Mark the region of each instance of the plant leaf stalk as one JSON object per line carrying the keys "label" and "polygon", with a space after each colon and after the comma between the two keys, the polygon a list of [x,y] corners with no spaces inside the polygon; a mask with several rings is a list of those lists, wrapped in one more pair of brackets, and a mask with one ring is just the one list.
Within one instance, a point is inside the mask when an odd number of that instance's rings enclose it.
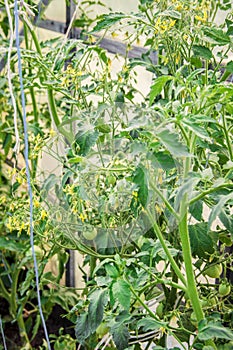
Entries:
{"label": "plant leaf stalk", "polygon": [[223,112],[222,117],[224,133],[225,134],[226,142],[230,158],[231,161],[233,161],[233,152],[232,143],[229,137],[228,129],[227,127],[227,123],[224,111]]}
{"label": "plant leaf stalk", "polygon": [[161,244],[164,251],[167,256],[168,260],[170,261],[171,265],[181,282],[186,286],[187,284],[186,280],[181,271],[179,267],[172,256],[167,246],[161,231],[155,220],[152,215],[150,211],[146,210],[146,213],[151,223],[155,233]]}

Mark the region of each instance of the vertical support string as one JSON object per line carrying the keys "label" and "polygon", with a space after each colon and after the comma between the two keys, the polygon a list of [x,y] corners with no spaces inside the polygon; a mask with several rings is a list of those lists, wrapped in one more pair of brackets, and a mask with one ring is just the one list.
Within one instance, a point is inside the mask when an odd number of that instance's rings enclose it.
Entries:
{"label": "vertical support string", "polygon": [[0,314],[0,329],[3,341],[4,350],[8,350],[7,349],[6,341],[3,328],[2,323],[2,319]]}
{"label": "vertical support string", "polygon": [[51,347],[48,334],[46,325],[42,309],[41,302],[39,283],[39,277],[38,266],[34,246],[34,239],[33,216],[33,193],[32,191],[31,180],[29,162],[29,153],[28,132],[28,128],[26,116],[26,106],[24,89],[23,80],[22,70],[21,55],[20,43],[19,32],[19,18],[18,5],[17,0],[15,0],[14,3],[15,28],[16,40],[16,44],[18,60],[18,67],[20,84],[21,98],[23,119],[24,137],[24,145],[25,147],[24,152],[26,169],[26,173],[28,189],[30,209],[30,242],[31,246],[34,265],[36,285],[36,289],[38,302],[38,306],[45,335],[46,340],[47,342],[48,350],[51,350]]}
{"label": "vertical support string", "polygon": [[14,34],[13,23],[12,19],[9,5],[8,0],[5,0],[5,7],[8,19],[9,26],[10,30],[10,35],[8,52],[7,57],[7,75],[9,90],[14,112],[14,124],[15,138],[16,140],[15,145],[13,151],[15,152],[16,158],[19,151],[20,145],[20,141],[17,123],[17,109],[16,102],[13,91],[13,87],[11,77],[11,57],[14,39]]}

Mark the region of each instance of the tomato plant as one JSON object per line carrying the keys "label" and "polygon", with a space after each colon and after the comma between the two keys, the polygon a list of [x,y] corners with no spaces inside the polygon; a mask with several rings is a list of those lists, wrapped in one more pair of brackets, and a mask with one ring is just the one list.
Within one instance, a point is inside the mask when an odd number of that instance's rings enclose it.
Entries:
{"label": "tomato plant", "polygon": [[[179,347],[194,349],[221,349],[232,344],[232,329],[231,289],[232,275],[233,189],[232,69],[232,4],[228,1],[181,0],[167,1],[140,0],[132,13],[110,11],[95,18],[87,13],[93,5],[102,6],[99,1],[80,1],[80,16],[69,27],[82,26],[80,39],[58,38],[40,41],[27,14],[35,11],[32,0],[20,2],[20,18],[24,27],[25,43],[20,47],[23,79],[19,81],[16,64],[19,58],[11,48],[13,35],[10,25],[13,1],[6,0],[1,6],[2,50],[8,54],[8,62],[0,77],[0,96],[2,108],[1,141],[1,235],[0,296],[7,301],[11,321],[18,321],[23,346],[29,349],[42,321],[35,300],[36,295],[41,295],[43,311],[47,317],[55,304],[61,305],[73,323],[79,348],[91,349],[108,348],[120,350],[146,348],[167,349],[172,338]],[[67,249],[82,253],[83,261],[79,267],[83,275],[84,287],[77,290],[60,285],[68,258]],[[29,153],[25,153],[26,144],[20,144],[19,153],[15,152],[18,132],[22,136],[23,118],[19,86],[23,84],[26,98]],[[123,56],[112,55],[99,44],[105,35],[122,37],[125,45]],[[46,153],[56,160],[56,170],[47,174],[40,166],[40,157]],[[76,340],[62,333],[54,342],[54,347],[75,346]],[[149,90],[144,91],[138,74],[141,70],[150,77]],[[40,291],[36,293],[33,269],[35,258],[39,261],[38,272]],[[58,273],[45,272],[46,263],[56,257]],[[223,24],[218,25],[215,20],[219,8],[226,13]],[[25,188],[30,181],[33,195],[33,213],[31,214],[31,198]],[[13,119],[14,114],[19,114],[17,129]],[[29,161],[30,180],[24,166]],[[34,236],[31,241],[32,219]]]}

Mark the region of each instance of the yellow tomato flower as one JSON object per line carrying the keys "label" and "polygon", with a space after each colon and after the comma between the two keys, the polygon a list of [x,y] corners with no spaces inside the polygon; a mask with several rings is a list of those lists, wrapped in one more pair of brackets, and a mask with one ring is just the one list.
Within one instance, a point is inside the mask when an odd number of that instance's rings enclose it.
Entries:
{"label": "yellow tomato flower", "polygon": [[82,213],[79,215],[79,217],[83,223],[87,218],[87,215]]}
{"label": "yellow tomato flower", "polygon": [[2,204],[6,203],[7,199],[5,195],[2,195],[0,198],[0,204]]}
{"label": "yellow tomato flower", "polygon": [[41,220],[45,220],[45,217],[46,219],[48,215],[46,211],[43,209],[41,212]]}
{"label": "yellow tomato flower", "polygon": [[198,15],[195,16],[195,19],[202,22],[206,22],[208,17],[207,12],[205,9],[203,12],[203,17],[202,17]]}
{"label": "yellow tomato flower", "polygon": [[111,35],[114,39],[115,38],[119,36],[120,35],[115,32],[112,32]]}
{"label": "yellow tomato flower", "polygon": [[54,137],[56,134],[56,132],[52,127],[49,132],[49,136],[52,137]]}
{"label": "yellow tomato flower", "polygon": [[40,202],[39,201],[35,199],[33,202],[33,204],[35,208],[39,208],[40,206]]}

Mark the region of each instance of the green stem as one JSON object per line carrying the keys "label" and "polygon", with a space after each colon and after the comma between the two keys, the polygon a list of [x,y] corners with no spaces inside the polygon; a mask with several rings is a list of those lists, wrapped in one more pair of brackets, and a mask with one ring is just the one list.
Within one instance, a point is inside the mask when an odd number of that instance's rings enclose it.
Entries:
{"label": "green stem", "polygon": [[93,271],[95,270],[96,266],[96,264],[97,258],[93,256],[90,256],[90,277],[93,278]]}
{"label": "green stem", "polygon": [[159,196],[162,200],[166,206],[169,211],[174,215],[177,220],[179,220],[179,216],[174,209],[166,199],[161,192],[157,187],[151,180],[150,182],[150,186],[155,192],[155,193],[159,195]]}
{"label": "green stem", "polygon": [[197,318],[198,322],[204,318],[204,314],[202,310],[196,286],[195,278],[193,270],[193,264],[192,259],[190,242],[188,228],[188,224],[187,201],[187,194],[185,194],[183,199],[181,203],[180,214],[181,220],[179,224],[179,230],[182,248],[183,256],[185,267],[187,283],[187,291],[189,295],[193,308]]}
{"label": "green stem", "polygon": [[161,231],[160,230],[160,229],[153,217],[151,213],[147,210],[146,209],[146,213],[153,227],[154,231],[162,246],[166,255],[167,255],[168,259],[171,264],[171,265],[178,277],[185,286],[186,286],[186,281],[179,267],[172,256],[165,242]]}
{"label": "green stem", "polygon": [[19,273],[20,273],[20,269],[15,266],[15,269],[12,276],[12,284],[10,300],[10,307],[12,315],[17,321],[19,329],[20,335],[27,349],[31,349],[31,347],[29,339],[27,334],[25,325],[22,313],[18,313],[17,300],[17,292]]}
{"label": "green stem", "polygon": [[231,184],[222,184],[222,185],[212,188],[209,189],[204,191],[195,197],[190,200],[189,203],[191,205],[201,199],[207,195],[217,191],[225,188],[226,189],[230,189],[232,188],[233,190],[233,185]]}
{"label": "green stem", "polygon": [[47,93],[49,106],[50,112],[53,118],[53,120],[55,124],[58,129],[69,142],[72,143],[73,139],[72,134],[68,132],[62,127],[59,125],[61,124],[57,113],[57,110],[53,93],[53,90],[49,88],[48,87]]}
{"label": "green stem", "polygon": [[222,118],[223,120],[223,127],[225,135],[228,151],[230,156],[230,160],[233,161],[233,154],[232,143],[229,137],[229,136],[227,128],[227,123],[224,111],[223,112]]}
{"label": "green stem", "polygon": [[[53,90],[52,89],[48,87],[47,90],[48,96],[48,100],[49,108],[52,118],[53,119],[56,126],[66,139],[70,142],[72,138],[70,134],[62,127],[60,127],[60,123],[61,125],[57,112],[57,110],[53,94]],[[24,19],[26,25],[30,32],[37,51],[37,52],[40,56],[42,59],[42,53],[40,45],[34,30],[32,29],[30,24]]]}
{"label": "green stem", "polygon": [[[188,224],[188,203],[187,194],[185,194],[181,203],[180,214],[181,220],[179,224],[179,230],[182,248],[184,262],[186,274],[187,282],[187,292],[190,298],[192,306],[196,316],[198,322],[205,318],[201,305],[197,289],[193,267],[193,266],[190,241],[189,237]],[[185,173],[184,174],[186,178],[188,171],[190,164],[190,159],[186,159]],[[211,345],[215,349],[217,349],[213,341],[211,340],[206,341],[206,345]]]}
{"label": "green stem", "polygon": [[[204,314],[201,307],[197,290],[193,267],[191,250],[191,246],[189,237],[188,224],[188,194],[186,193],[183,198],[181,202],[180,211],[180,216],[179,231],[181,242],[184,262],[186,274],[187,284],[187,291],[189,295],[193,308],[197,318],[198,322],[204,318]],[[188,174],[191,164],[190,158],[186,158],[184,162],[184,179],[187,178]],[[191,151],[194,145],[193,141],[190,147]]]}
{"label": "green stem", "polygon": [[10,305],[11,297],[10,293],[8,293],[1,278],[0,279],[0,295],[7,300]]}
{"label": "green stem", "polygon": [[151,317],[159,322],[161,322],[161,320],[156,317],[154,313],[154,311],[153,313],[147,305],[146,305],[138,295],[138,294],[134,289],[131,284],[127,281],[130,287],[131,292],[132,292],[135,297],[139,302],[147,311]]}
{"label": "green stem", "polygon": [[154,284],[158,284],[158,283],[170,285],[170,286],[183,291],[185,292],[187,291],[185,287],[184,286],[174,282],[170,280],[167,280],[163,278],[160,278],[149,269],[148,269],[142,265],[136,263],[136,265],[140,268],[141,268],[149,274],[156,281],[146,285],[145,287],[147,288],[154,285]]}
{"label": "green stem", "polygon": [[[36,100],[35,95],[34,89],[35,88],[31,87],[29,89],[31,97],[33,109],[33,114],[35,119],[35,123],[38,123],[38,112]],[[25,43],[26,49],[29,49],[28,38],[28,34],[27,27],[24,23],[24,33]],[[28,66],[29,74],[30,75],[32,75],[32,69],[30,64],[30,62]]]}
{"label": "green stem", "polygon": [[[186,193],[183,197],[180,208],[180,217],[181,219],[179,225],[179,231],[181,242],[184,262],[186,274],[187,284],[187,292],[190,298],[191,303],[196,316],[198,322],[200,322],[205,316],[200,303],[196,282],[194,273],[193,268],[193,264],[191,251],[191,247],[188,228],[188,194]],[[188,175],[191,164],[190,158],[186,158],[185,162],[184,171],[184,180]],[[215,350],[216,348],[214,343],[211,339],[206,342],[207,345],[211,345]],[[190,148],[192,151],[194,147],[194,138]]]}
{"label": "green stem", "polygon": [[[28,88],[30,93],[32,103],[34,120],[36,128],[35,126],[34,131],[34,135],[37,135],[38,133],[37,127],[38,125],[38,112],[37,105],[34,88],[32,86]],[[32,176],[32,178],[35,178],[36,176],[37,167],[38,163],[38,157],[35,157],[37,158],[31,160]],[[26,26],[24,22],[24,29],[25,45],[27,50],[29,49],[28,34],[27,26]],[[29,76],[33,75],[32,74],[32,70],[30,62],[29,61],[28,66]]]}

